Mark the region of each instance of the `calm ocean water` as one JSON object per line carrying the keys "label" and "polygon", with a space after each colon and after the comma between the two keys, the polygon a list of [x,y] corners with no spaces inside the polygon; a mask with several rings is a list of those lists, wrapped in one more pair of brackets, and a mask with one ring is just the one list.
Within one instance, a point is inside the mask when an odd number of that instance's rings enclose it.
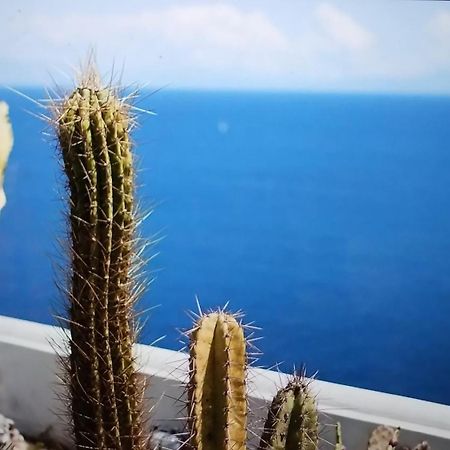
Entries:
{"label": "calm ocean water", "polygon": [[[147,267],[154,279],[142,302],[142,307],[161,305],[153,311],[141,339],[146,343],[167,334],[160,345],[179,350],[177,329],[190,326],[186,311],[195,308],[195,294],[205,308],[230,301],[231,310],[244,309],[248,320],[263,328],[259,345],[264,354],[259,363],[268,366],[280,361],[285,371],[304,363],[322,379],[450,404],[450,109],[450,98],[428,97],[179,92],[163,91],[143,99],[138,106],[155,110],[159,116],[143,116],[135,137],[139,162],[140,201],[146,209],[154,206],[154,212],[141,229],[144,236],[164,237],[148,254],[158,254]],[[54,281],[58,255],[57,239],[63,236],[64,224],[60,194],[63,179],[57,162],[54,141],[42,135],[45,125],[26,111],[39,112],[33,104],[10,92],[0,90],[0,98],[9,101],[16,140],[5,180],[8,202],[0,217],[0,313],[52,324],[51,308],[59,303]],[[43,96],[39,90],[26,90],[34,99]]]}

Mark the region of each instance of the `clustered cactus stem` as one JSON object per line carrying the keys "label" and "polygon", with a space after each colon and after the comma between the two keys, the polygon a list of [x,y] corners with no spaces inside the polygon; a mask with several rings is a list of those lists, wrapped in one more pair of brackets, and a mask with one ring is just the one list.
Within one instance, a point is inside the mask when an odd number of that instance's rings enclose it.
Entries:
{"label": "clustered cactus stem", "polygon": [[246,384],[245,379],[247,366],[246,343],[242,326],[233,315],[220,311],[207,314],[200,317],[190,335],[190,377],[188,389],[189,407],[190,447],[196,450],[245,450],[246,446],[247,404]]}
{"label": "clustered cactus stem", "polygon": [[69,319],[71,338],[69,378],[72,418],[77,449],[92,449],[137,450],[145,448],[146,440],[142,432],[141,417],[143,387],[137,377],[132,352],[134,333],[133,307],[137,290],[132,278],[136,260],[135,237],[134,179],[133,162],[129,133],[131,122],[129,105],[118,97],[116,89],[101,86],[97,76],[92,72],[69,97],[57,105],[57,134],[67,177],[70,196],[70,233],[71,257],[69,300]]}
{"label": "clustered cactus stem", "polygon": [[279,390],[272,402],[260,441],[259,450],[317,450],[319,440],[318,431],[318,415],[315,398],[310,392],[308,382],[303,375],[295,375],[285,388]]}

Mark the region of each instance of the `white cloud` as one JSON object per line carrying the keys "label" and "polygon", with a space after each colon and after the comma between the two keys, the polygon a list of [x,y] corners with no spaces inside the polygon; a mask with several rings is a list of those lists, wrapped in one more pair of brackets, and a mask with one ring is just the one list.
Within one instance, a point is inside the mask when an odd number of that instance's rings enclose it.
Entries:
{"label": "white cloud", "polygon": [[285,37],[272,23],[265,15],[259,12],[246,12],[232,5],[218,4],[214,5],[191,5],[147,10],[131,13],[105,13],[100,15],[86,14],[73,14],[60,17],[45,15],[38,15],[35,19],[35,25],[46,35],[54,40],[69,40],[74,37],[85,39],[95,38],[101,40],[108,40],[118,35],[122,36],[126,33],[141,34],[169,40],[183,46],[193,43],[200,44],[204,41],[213,46],[229,48],[245,47],[259,45],[264,45],[270,48],[279,47],[286,44]]}
{"label": "white cloud", "polygon": [[422,55],[415,58],[422,63],[422,72],[427,74],[444,73],[447,79],[450,72],[450,12],[448,9],[436,12],[426,23],[424,27],[423,40],[427,45],[422,47]]}
{"label": "white cloud", "polygon": [[436,61],[442,66],[446,66],[450,70],[450,11],[440,11],[432,17],[428,24],[428,32],[433,39],[431,48],[431,52],[434,56]]}
{"label": "white cloud", "polygon": [[198,44],[203,42],[217,49],[229,50],[254,49],[261,45],[271,50],[284,48],[287,44],[285,36],[266,16],[259,12],[245,12],[231,5],[219,4],[213,5],[175,7],[156,13],[148,13],[144,18],[142,25],[153,27],[161,32],[169,39],[178,44]]}
{"label": "white cloud", "polygon": [[87,14],[73,14],[60,17],[40,14],[32,18],[28,27],[28,33],[41,42],[41,50],[46,47],[46,54],[61,53],[63,48],[75,48],[81,49],[93,46],[112,58],[118,55],[127,59],[127,63],[139,63],[145,65],[145,58],[151,59],[156,54],[169,61],[167,64],[175,64],[181,67],[193,65],[199,68],[209,68],[218,69],[242,67],[252,69],[270,68],[270,55],[277,52],[284,52],[288,46],[288,38],[261,12],[247,12],[231,5],[221,4],[205,5],[190,5],[148,10],[131,13],[107,13],[99,15]]}
{"label": "white cloud", "polygon": [[[173,87],[327,89],[343,86],[347,89],[364,89],[368,86],[408,83],[434,75],[439,70],[443,73],[450,69],[450,13],[448,9],[433,10],[435,16],[415,13],[414,27],[405,19],[387,20],[385,8],[357,8],[348,6],[344,11],[332,1],[294,0],[289,8],[271,7],[254,0],[242,4],[221,1],[185,0],[135,2],[135,6],[122,7],[118,0],[111,0],[110,9],[101,9],[102,2],[96,3],[94,8],[87,7],[90,0],[79,0],[78,6],[69,9],[61,3],[52,8],[23,8],[20,14],[12,6],[0,30],[0,40],[10,45],[0,47],[0,84],[50,83],[50,74],[66,70],[81,60],[90,48],[96,49],[100,66],[107,73],[113,61],[125,67],[125,83],[129,80],[158,87],[168,84]],[[59,82],[66,82],[66,78],[56,76]]]}
{"label": "white cloud", "polygon": [[349,15],[345,13],[332,4],[322,2],[316,10],[316,14],[323,28],[323,31],[329,35],[335,42],[351,50],[364,50],[372,46],[375,40],[373,34],[365,28]]}
{"label": "white cloud", "polygon": [[435,15],[431,20],[429,26],[430,31],[439,39],[440,39],[444,42],[450,43],[450,12],[446,11],[441,11]]}
{"label": "white cloud", "polygon": [[[345,61],[338,66],[328,58],[338,56],[343,46],[351,57],[372,42],[372,35],[350,17],[335,7],[323,2],[316,11],[320,26],[313,30],[296,29],[289,34],[272,20],[263,10],[247,9],[226,3],[204,4],[183,4],[167,7],[151,8],[130,12],[81,13],[63,14],[58,11],[54,13],[36,13],[22,20],[20,38],[7,50],[2,50],[13,64],[23,67],[25,61],[34,68],[45,65],[47,70],[52,70],[81,56],[92,46],[106,65],[114,60],[126,61],[127,73],[132,77],[142,77],[142,72],[158,76],[177,86],[181,84],[196,84],[195,77],[209,77],[212,84],[216,81],[222,82],[228,72],[231,85],[236,84],[238,79],[249,86],[256,84],[297,83],[303,78],[317,76],[317,72],[323,70],[319,77],[334,79],[344,76],[350,65]],[[0,30],[0,34],[9,35],[17,34],[17,23],[13,28]],[[30,71],[21,70],[22,76],[26,77]]]}

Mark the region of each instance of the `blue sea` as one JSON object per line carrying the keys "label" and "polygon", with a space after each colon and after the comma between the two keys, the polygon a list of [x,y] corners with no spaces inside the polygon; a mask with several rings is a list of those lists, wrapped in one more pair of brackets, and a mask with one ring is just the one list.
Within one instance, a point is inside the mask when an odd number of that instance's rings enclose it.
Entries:
{"label": "blue sea", "polygon": [[[158,241],[149,250],[148,277],[153,279],[140,308],[153,308],[140,340],[147,343],[166,335],[158,345],[173,349],[181,348],[178,329],[189,328],[188,310],[196,310],[195,295],[204,309],[229,302],[230,310],[244,310],[247,320],[262,328],[258,345],[263,353],[258,363],[264,367],[279,363],[285,372],[304,363],[311,374],[317,370],[320,379],[450,404],[450,113],[450,97],[224,92],[187,92],[164,90],[155,93],[143,92],[137,106],[155,111],[157,116],[141,114],[134,137],[139,168],[138,193],[143,210],[154,210],[141,229],[142,235]],[[59,242],[65,235],[63,192],[64,179],[58,161],[55,139],[44,134],[48,127],[33,115],[41,112],[37,106],[13,92],[1,90],[0,98],[8,100],[16,139],[6,176],[7,204],[0,217],[0,314],[54,324],[51,313],[61,307],[61,300],[54,282],[61,259]],[[42,89],[24,89],[26,95],[42,99]]]}

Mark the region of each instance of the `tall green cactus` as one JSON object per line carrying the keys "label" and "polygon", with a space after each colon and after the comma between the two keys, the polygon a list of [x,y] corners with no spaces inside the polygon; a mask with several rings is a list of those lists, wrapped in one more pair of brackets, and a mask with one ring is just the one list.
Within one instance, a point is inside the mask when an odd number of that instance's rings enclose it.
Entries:
{"label": "tall green cactus", "polygon": [[130,122],[129,108],[111,87],[101,87],[97,77],[91,74],[69,97],[57,105],[57,132],[70,194],[70,233],[71,257],[69,299],[69,320],[71,335],[69,374],[72,419],[77,449],[92,449],[137,450],[145,448],[146,442],[141,423],[141,408],[143,387],[135,372],[132,348],[134,337],[133,308],[136,291],[132,276],[136,259],[133,160],[129,136]]}
{"label": "tall green cactus", "polygon": [[188,391],[189,403],[190,447],[196,450],[245,450],[246,446],[247,404],[247,399],[245,378],[247,365],[246,346],[243,328],[233,315],[220,311],[201,316],[191,333],[190,354],[190,378]]}
{"label": "tall green cactus", "polygon": [[316,450],[318,446],[318,414],[315,399],[309,391],[308,384],[303,376],[294,376],[292,380],[288,383],[286,387],[278,391],[272,402],[262,436],[260,441],[259,450]]}

